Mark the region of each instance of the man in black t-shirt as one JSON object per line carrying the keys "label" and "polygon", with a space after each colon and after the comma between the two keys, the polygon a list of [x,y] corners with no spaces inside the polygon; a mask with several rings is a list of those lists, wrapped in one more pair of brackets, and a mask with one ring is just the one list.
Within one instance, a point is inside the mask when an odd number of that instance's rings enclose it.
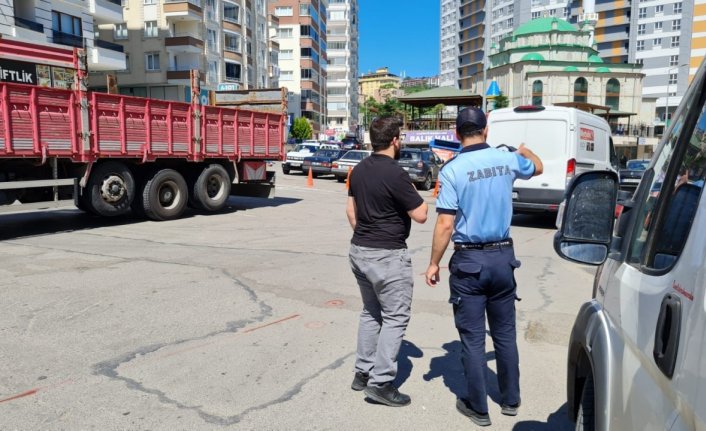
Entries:
{"label": "man in black t-shirt", "polygon": [[413,282],[411,260],[405,243],[410,231],[412,219],[419,223],[425,223],[427,216],[427,205],[415,189],[408,175],[397,163],[400,152],[400,121],[392,117],[384,117],[373,120],[369,129],[374,153],[359,163],[350,174],[347,215],[354,232],[351,242],[349,260],[360,289],[363,302],[363,310],[360,316],[355,374],[351,388],[358,391],[363,390],[369,399],[391,406],[404,406],[410,404],[410,397],[401,393],[392,384],[397,372],[397,358],[405,331],[410,317]]}

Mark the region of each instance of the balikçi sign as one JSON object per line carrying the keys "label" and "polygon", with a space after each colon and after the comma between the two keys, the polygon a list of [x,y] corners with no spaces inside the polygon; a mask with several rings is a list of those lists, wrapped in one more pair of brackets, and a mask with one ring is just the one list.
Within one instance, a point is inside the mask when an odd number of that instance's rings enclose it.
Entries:
{"label": "balik\u00e7i sign", "polygon": [[424,144],[429,142],[433,139],[449,141],[456,141],[455,130],[451,129],[447,130],[421,131],[403,131],[404,137],[403,143],[412,144]]}

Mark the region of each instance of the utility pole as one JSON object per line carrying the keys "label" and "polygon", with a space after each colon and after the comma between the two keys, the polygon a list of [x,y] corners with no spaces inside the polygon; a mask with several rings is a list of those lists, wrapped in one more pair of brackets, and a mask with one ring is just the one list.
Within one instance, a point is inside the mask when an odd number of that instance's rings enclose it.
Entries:
{"label": "utility pole", "polygon": [[483,60],[482,65],[483,69],[482,74],[483,78],[482,79],[483,82],[481,91],[482,93],[482,106],[481,108],[485,113],[487,105],[486,89],[487,85],[486,83],[487,75],[486,71],[487,67],[488,45],[488,33],[489,27],[488,23],[489,19],[488,10],[488,6],[489,0],[484,0],[483,9],[483,15],[484,13],[483,22],[484,28],[483,37],[484,41],[483,46]]}

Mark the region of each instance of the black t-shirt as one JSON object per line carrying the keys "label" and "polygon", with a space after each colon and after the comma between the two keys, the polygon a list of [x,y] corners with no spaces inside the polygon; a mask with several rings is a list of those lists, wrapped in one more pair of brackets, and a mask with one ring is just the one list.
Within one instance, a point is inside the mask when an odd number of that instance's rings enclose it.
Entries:
{"label": "black t-shirt", "polygon": [[405,241],[409,235],[411,226],[411,220],[407,212],[420,206],[424,201],[414,187],[408,175],[398,164],[394,159],[384,155],[373,154],[360,162],[352,171],[349,183],[349,195],[354,198],[356,206],[356,225],[351,242],[355,245],[374,248],[393,249],[407,248]]}

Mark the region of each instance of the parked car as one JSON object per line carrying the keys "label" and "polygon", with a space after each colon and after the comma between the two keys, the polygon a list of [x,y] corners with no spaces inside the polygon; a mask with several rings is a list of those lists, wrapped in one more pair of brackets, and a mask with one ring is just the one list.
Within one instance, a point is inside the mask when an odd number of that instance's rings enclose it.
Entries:
{"label": "parked car", "polygon": [[307,173],[311,167],[312,176],[327,175],[332,173],[332,164],[347,152],[346,151],[337,149],[320,149],[309,157],[304,158],[302,168],[305,173]]}
{"label": "parked car", "polygon": [[363,159],[371,154],[371,151],[363,150],[349,150],[339,159],[332,163],[332,173],[335,175],[338,182],[344,182],[347,177],[349,170],[356,166]]}
{"label": "parked car", "polygon": [[[584,264],[599,265],[593,285],[592,299],[580,307],[569,339],[567,371],[567,409],[569,417],[582,430],[654,430],[689,431],[706,430],[706,195],[702,192],[706,173],[706,140],[706,63],[702,62],[672,120],[672,126],[662,139],[633,194],[619,190],[618,176],[612,172],[586,172],[575,178],[567,190],[560,228],[554,237],[554,249],[563,258]],[[616,201],[625,205],[616,223],[613,212]]]}
{"label": "parked car", "polygon": [[411,179],[420,190],[428,190],[432,188],[434,183],[438,177],[439,171],[444,162],[432,151],[428,149],[412,149],[406,148],[401,150],[400,155],[399,164],[409,175]]}
{"label": "parked car", "polygon": [[356,137],[352,136],[347,136],[341,141],[342,143],[342,148],[346,150],[361,150],[362,148],[362,143],[360,143]]}
{"label": "parked car", "polygon": [[650,160],[644,159],[635,159],[626,161],[626,166],[624,169],[620,169],[619,178],[620,188],[633,190],[636,189],[642,177],[650,162]]}
{"label": "parked car", "polygon": [[305,142],[296,146],[293,151],[287,152],[286,159],[282,164],[282,170],[285,175],[289,174],[293,170],[297,170],[301,171],[304,158],[310,156],[320,148],[320,144],[317,142],[311,142],[309,143]]}

